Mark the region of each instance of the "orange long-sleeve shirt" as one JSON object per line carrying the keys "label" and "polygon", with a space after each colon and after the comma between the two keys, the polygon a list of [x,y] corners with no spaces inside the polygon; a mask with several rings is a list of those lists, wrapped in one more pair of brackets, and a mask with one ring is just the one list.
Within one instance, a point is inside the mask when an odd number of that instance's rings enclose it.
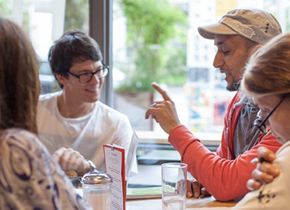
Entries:
{"label": "orange long-sleeve shirt", "polygon": [[271,134],[267,135],[260,135],[259,139],[259,143],[250,150],[235,158],[233,151],[234,132],[236,123],[243,105],[234,106],[240,99],[242,93],[238,92],[233,99],[228,108],[225,120],[225,127],[222,136],[221,143],[216,153],[216,155],[210,151],[203,145],[201,144],[199,139],[194,136],[185,126],[179,126],[172,130],[169,136],[169,141],[173,146],[181,155],[181,161],[188,164],[188,171],[194,176],[196,180],[204,186],[206,190],[218,200],[223,201],[227,201],[243,197],[249,191],[246,186],[247,181],[251,178],[251,174],[255,167],[250,161],[257,156],[257,148],[261,146],[267,147],[275,153],[282,145]]}

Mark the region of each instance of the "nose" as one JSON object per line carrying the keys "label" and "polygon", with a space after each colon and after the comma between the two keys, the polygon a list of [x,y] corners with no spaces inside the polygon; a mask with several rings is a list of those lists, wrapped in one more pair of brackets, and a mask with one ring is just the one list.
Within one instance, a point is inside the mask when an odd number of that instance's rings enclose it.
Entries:
{"label": "nose", "polygon": [[214,59],[213,64],[214,67],[216,68],[220,68],[224,63],[223,57],[222,54],[223,53],[217,52]]}
{"label": "nose", "polygon": [[[266,127],[270,127],[269,118],[264,122],[266,123],[264,123]],[[263,116],[262,120],[263,119],[264,119],[268,116]]]}
{"label": "nose", "polygon": [[99,81],[103,78],[97,78],[99,77],[95,74],[94,74],[90,82],[90,83],[97,84],[101,82]]}
{"label": "nose", "polygon": [[264,114],[260,109],[258,116],[259,114],[259,116],[262,122],[266,117],[268,115]]}
{"label": "nose", "polygon": [[266,119],[265,125],[266,127],[270,127],[269,118],[267,121]]}
{"label": "nose", "polygon": [[[263,113],[263,112],[260,113],[261,121],[263,121],[268,115]],[[269,121],[269,119],[267,119],[264,124],[267,128],[268,127],[270,126]]]}

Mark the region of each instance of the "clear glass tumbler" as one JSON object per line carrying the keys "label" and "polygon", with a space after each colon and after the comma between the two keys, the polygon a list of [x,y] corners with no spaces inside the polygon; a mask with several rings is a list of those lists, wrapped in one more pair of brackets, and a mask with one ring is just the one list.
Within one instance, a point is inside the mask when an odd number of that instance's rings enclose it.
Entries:
{"label": "clear glass tumbler", "polygon": [[187,169],[187,164],[183,163],[165,163],[161,165],[162,173],[162,209],[165,210],[185,210],[186,208],[186,191]]}

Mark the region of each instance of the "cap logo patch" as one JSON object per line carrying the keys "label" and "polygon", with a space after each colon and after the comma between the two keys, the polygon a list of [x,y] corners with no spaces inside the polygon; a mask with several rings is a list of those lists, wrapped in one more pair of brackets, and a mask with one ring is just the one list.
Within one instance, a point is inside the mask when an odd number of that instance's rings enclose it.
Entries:
{"label": "cap logo patch", "polygon": [[250,39],[255,35],[256,35],[253,29],[249,27],[246,26],[240,22],[231,18],[228,18],[226,17],[219,22],[221,22],[231,28],[235,31],[236,31],[246,37]]}

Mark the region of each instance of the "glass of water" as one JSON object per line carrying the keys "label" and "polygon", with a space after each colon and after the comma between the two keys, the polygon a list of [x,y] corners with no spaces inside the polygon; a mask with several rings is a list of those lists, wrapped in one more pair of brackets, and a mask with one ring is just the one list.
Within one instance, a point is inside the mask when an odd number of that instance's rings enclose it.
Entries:
{"label": "glass of water", "polygon": [[162,175],[162,209],[165,210],[185,210],[186,208],[186,191],[187,169],[187,164],[183,163],[165,163],[161,165]]}

